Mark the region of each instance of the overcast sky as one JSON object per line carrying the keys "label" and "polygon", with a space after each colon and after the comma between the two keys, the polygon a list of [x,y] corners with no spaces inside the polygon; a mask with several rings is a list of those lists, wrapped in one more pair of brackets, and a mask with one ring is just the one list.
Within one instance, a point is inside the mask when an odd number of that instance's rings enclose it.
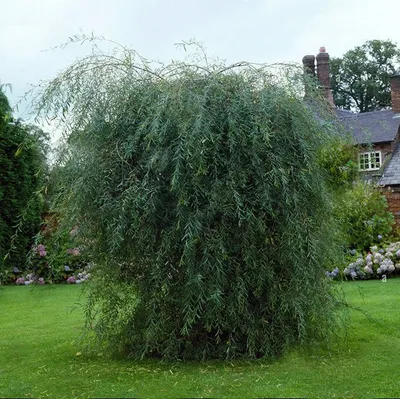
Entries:
{"label": "overcast sky", "polygon": [[[1,19],[0,28],[0,82],[12,84],[13,92],[8,94],[12,105],[28,90],[31,84],[36,84],[39,80],[51,78],[77,58],[89,52],[90,48],[71,46],[65,50],[43,51],[68,41],[68,37],[81,31],[101,35],[135,49],[147,58],[167,61],[185,56],[175,47],[174,43],[192,38],[204,43],[208,54],[224,59],[229,63],[243,60],[258,62],[300,62],[304,54],[316,54],[320,46],[325,46],[331,56],[340,56],[349,49],[372,39],[390,39],[399,43],[399,31],[400,0],[171,0],[0,0]],[[25,117],[23,103],[18,115]]]}

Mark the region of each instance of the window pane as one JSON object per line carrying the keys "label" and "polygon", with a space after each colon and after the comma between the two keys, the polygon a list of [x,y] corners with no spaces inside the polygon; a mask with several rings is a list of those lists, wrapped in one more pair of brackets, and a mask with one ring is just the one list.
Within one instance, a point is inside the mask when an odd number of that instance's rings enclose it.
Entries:
{"label": "window pane", "polygon": [[379,168],[381,164],[381,158],[380,160],[381,156],[380,158],[381,153],[380,152],[376,152],[375,155],[375,159],[376,167]]}
{"label": "window pane", "polygon": [[371,159],[371,169],[376,169],[377,165],[376,167],[376,154],[378,153],[374,152],[372,153],[370,153]]}
{"label": "window pane", "polygon": [[359,165],[360,169],[362,169],[363,170],[367,168],[367,154],[359,154]]}
{"label": "window pane", "polygon": [[359,154],[359,169],[362,170],[378,170],[381,166],[381,153],[382,152],[378,151],[377,152],[373,152],[363,153]]}

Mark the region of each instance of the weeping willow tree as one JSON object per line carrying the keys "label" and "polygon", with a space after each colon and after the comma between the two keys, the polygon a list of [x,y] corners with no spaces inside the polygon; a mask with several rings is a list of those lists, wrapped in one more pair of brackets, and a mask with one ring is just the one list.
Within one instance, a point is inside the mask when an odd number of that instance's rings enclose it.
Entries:
{"label": "weeping willow tree", "polygon": [[322,102],[317,115],[303,100],[304,75],[293,67],[276,68],[245,63],[226,66],[218,61],[186,61],[163,65],[149,63],[132,51],[123,47],[119,53],[106,54],[98,51],[74,64],[44,87],[37,105],[40,116],[60,117],[66,130],[66,146],[61,159],[63,182],[57,206],[66,223],[78,221],[80,232],[95,263],[95,274],[89,294],[88,325],[95,330],[99,340],[131,356],[156,356],[191,359],[278,356],[289,346],[327,337],[335,321],[335,297],[324,273],[333,257],[331,203],[323,172],[315,159],[329,139],[330,130],[324,122]]}

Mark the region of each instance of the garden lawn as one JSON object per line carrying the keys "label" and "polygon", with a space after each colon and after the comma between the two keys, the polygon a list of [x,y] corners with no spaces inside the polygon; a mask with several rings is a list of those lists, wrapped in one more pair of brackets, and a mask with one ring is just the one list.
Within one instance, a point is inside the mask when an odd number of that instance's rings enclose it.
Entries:
{"label": "garden lawn", "polygon": [[89,357],[83,354],[78,340],[83,320],[83,312],[78,304],[84,300],[81,285],[41,286],[16,286],[0,287],[0,397],[47,397],[58,398],[89,397],[241,397],[342,397],[347,398],[400,397],[400,279],[390,279],[385,283],[374,281],[350,282],[343,284],[349,302],[367,311],[376,321],[368,320],[361,312],[350,311],[351,325],[347,340],[334,343],[329,351],[318,347],[306,351],[302,350],[293,351],[276,362],[259,361],[245,362],[189,362],[161,363],[156,360],[136,361],[107,359],[100,353]]}

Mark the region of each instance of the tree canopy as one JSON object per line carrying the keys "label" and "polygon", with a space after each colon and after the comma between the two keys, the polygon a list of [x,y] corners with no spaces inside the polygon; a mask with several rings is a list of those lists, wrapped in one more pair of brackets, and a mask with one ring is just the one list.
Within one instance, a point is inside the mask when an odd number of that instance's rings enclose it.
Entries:
{"label": "tree canopy", "polygon": [[4,91],[0,89],[0,168],[1,172],[0,185],[0,280],[7,279],[14,267],[23,268],[25,264],[27,254],[33,241],[33,236],[38,233],[41,221],[41,215],[43,203],[42,199],[38,192],[44,183],[43,178],[46,165],[47,136],[37,127],[26,125],[13,118],[10,106]]}
{"label": "tree canopy", "polygon": [[281,354],[288,346],[328,336],[334,321],[335,297],[324,273],[335,252],[330,196],[317,154],[331,138],[329,127],[313,111],[302,99],[304,81],[302,71],[288,68],[278,78],[271,67],[243,63],[227,66],[207,59],[152,66],[133,51],[123,48],[121,53],[106,54],[98,52],[74,64],[44,87],[37,105],[40,115],[60,116],[69,135],[61,162],[62,186],[56,208],[63,217],[62,223],[78,223],[80,236],[95,263],[94,280],[89,297],[88,325],[96,331],[98,339],[132,356],[154,355],[169,358],[223,358],[273,356]]}
{"label": "tree canopy", "polygon": [[400,51],[396,44],[391,41],[371,40],[346,52],[341,58],[332,58],[330,66],[331,81],[332,91],[336,106],[343,109],[361,112],[366,112],[391,107],[390,80],[390,76],[394,74],[399,67],[400,55]]}

